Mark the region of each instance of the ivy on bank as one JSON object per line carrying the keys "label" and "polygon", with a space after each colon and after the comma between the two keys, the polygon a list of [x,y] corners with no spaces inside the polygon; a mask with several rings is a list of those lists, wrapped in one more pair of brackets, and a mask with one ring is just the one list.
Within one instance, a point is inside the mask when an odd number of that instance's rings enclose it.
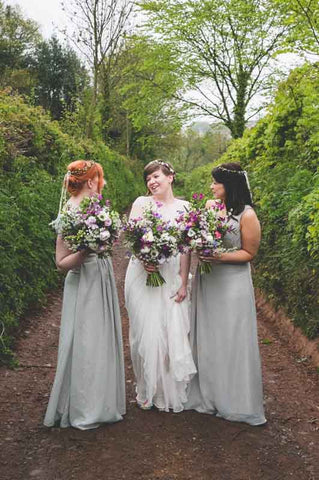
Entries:
{"label": "ivy on bank", "polygon": [[[285,82],[279,85],[274,102],[269,108],[268,114],[251,129],[247,129],[243,137],[233,142],[225,154],[219,159],[217,163],[239,161],[248,172],[258,215],[261,220],[263,235],[260,251],[255,261],[256,270],[255,283],[277,306],[282,306],[295,324],[300,327],[309,338],[319,337],[319,141],[319,64],[307,65],[293,71]],[[209,191],[212,164],[194,170],[185,183],[185,191]]]}
{"label": "ivy on bank", "polygon": [[125,209],[136,196],[143,192],[144,186],[139,180],[142,176],[139,171],[138,163],[130,161],[112,151],[103,143],[76,139],[61,132],[58,123],[51,121],[48,115],[40,108],[29,107],[21,97],[11,95],[9,91],[1,91],[0,96],[0,179],[1,183],[0,204],[0,283],[1,287],[0,292],[0,358],[3,363],[11,360],[13,336],[23,315],[31,308],[43,301],[48,290],[58,285],[59,277],[54,263],[55,236],[49,226],[50,221],[56,217],[63,177],[68,163],[78,158],[93,159],[100,162],[104,169],[107,182],[106,192],[114,207],[119,210]]}

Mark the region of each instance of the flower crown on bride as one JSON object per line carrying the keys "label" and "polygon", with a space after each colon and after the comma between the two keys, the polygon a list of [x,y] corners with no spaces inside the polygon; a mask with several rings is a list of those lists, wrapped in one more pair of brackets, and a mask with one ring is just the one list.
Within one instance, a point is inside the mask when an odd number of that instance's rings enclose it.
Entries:
{"label": "flower crown on bride", "polygon": [[155,160],[150,163],[153,163],[166,167],[172,175],[176,175],[176,173],[171,166],[167,163],[161,160]]}

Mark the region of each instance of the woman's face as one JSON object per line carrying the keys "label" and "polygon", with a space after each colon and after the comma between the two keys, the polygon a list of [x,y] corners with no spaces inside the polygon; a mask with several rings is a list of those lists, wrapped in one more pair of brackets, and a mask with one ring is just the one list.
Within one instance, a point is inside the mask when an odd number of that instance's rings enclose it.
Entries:
{"label": "woman's face", "polygon": [[213,181],[211,185],[211,189],[215,198],[220,200],[225,201],[226,197],[226,193],[224,185],[225,184],[219,183],[213,178]]}
{"label": "woman's face", "polygon": [[166,176],[162,171],[160,168],[154,172],[150,174],[146,177],[146,183],[147,187],[153,196],[154,195],[160,195],[166,193],[170,188],[171,190],[171,186],[173,179],[173,175]]}

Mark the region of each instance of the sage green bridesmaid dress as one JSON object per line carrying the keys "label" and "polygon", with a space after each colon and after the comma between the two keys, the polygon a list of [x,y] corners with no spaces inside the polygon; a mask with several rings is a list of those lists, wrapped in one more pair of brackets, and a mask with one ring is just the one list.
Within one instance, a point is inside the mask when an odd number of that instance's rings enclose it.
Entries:
{"label": "sage green bridesmaid dress", "polygon": [[90,254],[79,268],[69,271],[66,277],[65,283],[59,343],[57,369],[44,421],[45,426],[73,427],[84,430],[97,427],[103,423],[120,421],[125,413],[125,387],[121,321],[116,287],[114,279],[112,264],[109,258],[101,259],[94,254]]}
{"label": "sage green bridesmaid dress", "polygon": [[[250,263],[214,264],[210,273],[201,275],[197,272],[193,289],[191,324],[191,342],[194,359],[198,372],[192,379],[188,393],[188,399],[185,409],[194,409],[199,412],[217,415],[231,421],[245,422],[251,425],[260,425],[266,422],[264,414],[261,368],[257,334],[256,314],[254,293],[251,275]],[[227,234],[224,241],[225,246],[229,248],[233,247],[241,248],[240,224],[241,214],[230,219],[233,231]],[[246,206],[244,211],[252,207]]]}

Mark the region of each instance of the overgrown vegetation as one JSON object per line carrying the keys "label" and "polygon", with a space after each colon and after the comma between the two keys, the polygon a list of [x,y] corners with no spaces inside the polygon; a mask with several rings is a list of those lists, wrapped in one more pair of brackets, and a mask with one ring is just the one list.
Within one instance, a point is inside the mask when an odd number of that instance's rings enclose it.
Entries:
{"label": "overgrown vegetation", "polygon": [[1,256],[0,275],[1,289],[0,293],[1,315],[0,333],[4,329],[1,339],[2,360],[6,361],[11,358],[12,334],[16,329],[23,314],[31,307],[42,301],[47,290],[57,285],[59,277],[55,268],[54,256],[55,235],[48,225],[57,214],[63,175],[68,163],[77,158],[92,158],[101,163],[105,171],[107,183],[106,193],[116,209],[125,209],[136,196],[143,192],[145,186],[139,181],[141,177],[139,164],[124,158],[113,152],[101,142],[80,141],[62,133],[58,123],[51,121],[49,116],[39,107],[29,107],[20,97],[11,95],[7,92],[0,92],[0,162],[1,168],[0,179],[1,183],[0,206],[0,252]]}
{"label": "overgrown vegetation", "polygon": [[[242,139],[236,140],[217,162],[239,161],[248,171],[258,214],[262,224],[263,237],[260,251],[256,260],[256,283],[276,305],[284,307],[296,325],[300,326],[309,338],[319,337],[319,159],[319,64],[304,66],[292,72],[287,80],[280,85],[277,91],[274,103],[269,108],[269,113],[254,128],[246,131]],[[208,191],[211,179],[212,164],[194,170],[187,180],[185,186],[186,191]]]}

